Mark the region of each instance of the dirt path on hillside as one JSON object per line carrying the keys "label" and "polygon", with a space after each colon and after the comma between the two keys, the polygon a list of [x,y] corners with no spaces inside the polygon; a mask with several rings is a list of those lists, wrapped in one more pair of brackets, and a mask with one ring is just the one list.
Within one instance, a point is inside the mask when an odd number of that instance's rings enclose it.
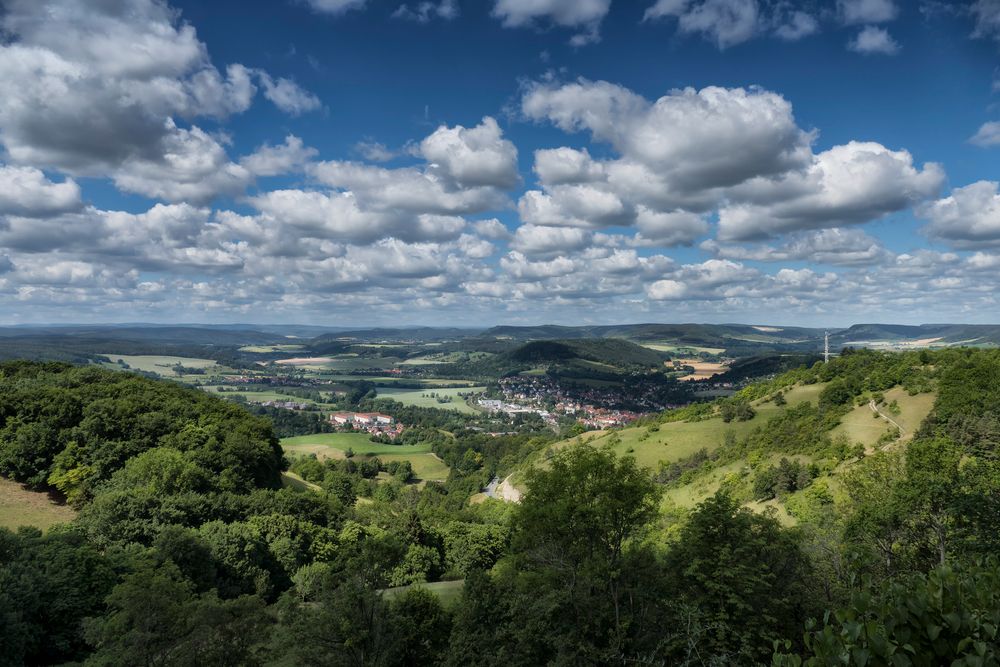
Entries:
{"label": "dirt path on hillside", "polygon": [[898,429],[900,435],[899,440],[902,440],[906,435],[906,431],[895,421],[887,415],[879,410],[874,398],[868,404],[873,413],[874,413],[893,426]]}

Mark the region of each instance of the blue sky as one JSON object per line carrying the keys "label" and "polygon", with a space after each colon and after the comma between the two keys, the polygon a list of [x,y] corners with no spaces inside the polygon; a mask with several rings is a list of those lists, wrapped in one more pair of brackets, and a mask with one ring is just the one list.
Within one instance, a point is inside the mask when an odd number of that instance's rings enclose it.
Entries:
{"label": "blue sky", "polygon": [[898,0],[462,0],[402,3],[373,0],[172,1],[142,0],[0,0],[0,226],[0,312],[9,323],[68,321],[296,322],[335,325],[735,321],[823,326],[861,322],[996,322],[1000,235],[997,157],[1000,150],[1000,0],[905,2]]}

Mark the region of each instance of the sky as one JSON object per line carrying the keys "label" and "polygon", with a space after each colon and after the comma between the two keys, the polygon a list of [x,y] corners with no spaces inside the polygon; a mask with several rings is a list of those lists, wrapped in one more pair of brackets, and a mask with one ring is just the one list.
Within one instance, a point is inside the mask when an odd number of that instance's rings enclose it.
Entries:
{"label": "sky", "polygon": [[859,323],[1000,323],[1000,0],[417,0],[0,0],[0,324],[116,322],[289,323],[350,326],[735,322],[825,326]]}

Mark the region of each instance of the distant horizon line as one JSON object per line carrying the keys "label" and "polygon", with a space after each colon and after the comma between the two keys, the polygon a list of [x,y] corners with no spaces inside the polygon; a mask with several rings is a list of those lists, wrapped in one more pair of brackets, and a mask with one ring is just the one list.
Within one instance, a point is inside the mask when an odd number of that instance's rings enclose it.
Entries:
{"label": "distant horizon line", "polygon": [[433,330],[454,329],[476,331],[500,327],[527,328],[555,327],[568,328],[661,325],[677,325],[770,327],[786,329],[847,329],[859,326],[888,326],[911,327],[956,326],[983,327],[1000,326],[1000,322],[994,323],[978,323],[954,321],[928,322],[917,324],[908,324],[889,321],[864,321],[843,325],[817,325],[783,324],[771,322],[747,322],[735,321],[719,322],[697,321],[646,321],[567,324],[548,322],[526,324],[501,322],[477,326],[461,324],[449,325],[414,324],[360,324],[342,325],[265,322],[183,322],[175,323],[142,321],[104,322],[76,322],[64,323],[42,322],[7,324],[0,324],[0,329],[21,329],[44,328],[65,329],[91,327],[100,328],[130,327],[169,328],[250,328],[257,327],[280,328],[302,328],[353,331],[362,331],[382,329],[407,330],[429,329]]}

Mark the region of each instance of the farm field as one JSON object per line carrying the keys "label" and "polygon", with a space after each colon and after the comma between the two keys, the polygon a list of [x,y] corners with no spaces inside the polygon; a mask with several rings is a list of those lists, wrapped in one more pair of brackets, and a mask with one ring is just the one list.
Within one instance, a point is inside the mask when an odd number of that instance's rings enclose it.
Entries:
{"label": "farm field", "polygon": [[274,345],[250,345],[239,348],[240,352],[262,353],[293,352],[301,350],[305,348],[305,346],[301,344],[278,344]]}
{"label": "farm field", "polygon": [[31,526],[45,530],[56,524],[70,522],[75,516],[75,511],[68,506],[56,503],[45,493],[25,489],[19,483],[0,477],[0,528],[7,528],[14,530],[20,526]]}
{"label": "farm field", "polygon": [[170,356],[142,355],[128,355],[104,354],[116,364],[120,360],[127,364],[131,369],[163,375],[169,377],[176,377],[173,367],[179,364],[186,367],[210,369],[218,366],[216,360]]}
{"label": "farm field", "polygon": [[690,366],[694,368],[694,372],[690,374],[679,377],[678,381],[689,381],[706,379],[718,374],[725,372],[728,367],[726,363],[710,362],[699,359],[679,359],[678,362],[685,366]]}
{"label": "farm field", "polygon": [[[475,407],[469,405],[459,394],[467,394],[471,392],[482,392],[486,388],[481,386],[460,388],[439,388],[419,389],[397,388],[381,388],[377,390],[378,397],[391,399],[407,405],[422,407],[456,410],[468,414],[475,414],[479,412]],[[437,397],[445,397],[450,398],[451,402],[439,402]],[[432,392],[436,396],[429,396]]]}
{"label": "farm field", "polygon": [[649,343],[638,341],[632,341],[644,347],[658,351],[686,355],[700,353],[715,355],[719,355],[725,352],[725,348],[716,348],[696,346],[692,346],[664,343]]}
{"label": "farm field", "polygon": [[494,356],[493,353],[485,352],[453,352],[449,353],[437,353],[406,359],[402,365],[424,365],[454,363],[461,361],[470,361],[479,360]]}
{"label": "farm field", "polygon": [[309,370],[320,371],[328,370],[335,371],[348,371],[364,369],[388,369],[398,366],[403,360],[396,357],[363,357],[353,354],[343,355],[317,357],[294,357],[275,361],[276,364]]}

